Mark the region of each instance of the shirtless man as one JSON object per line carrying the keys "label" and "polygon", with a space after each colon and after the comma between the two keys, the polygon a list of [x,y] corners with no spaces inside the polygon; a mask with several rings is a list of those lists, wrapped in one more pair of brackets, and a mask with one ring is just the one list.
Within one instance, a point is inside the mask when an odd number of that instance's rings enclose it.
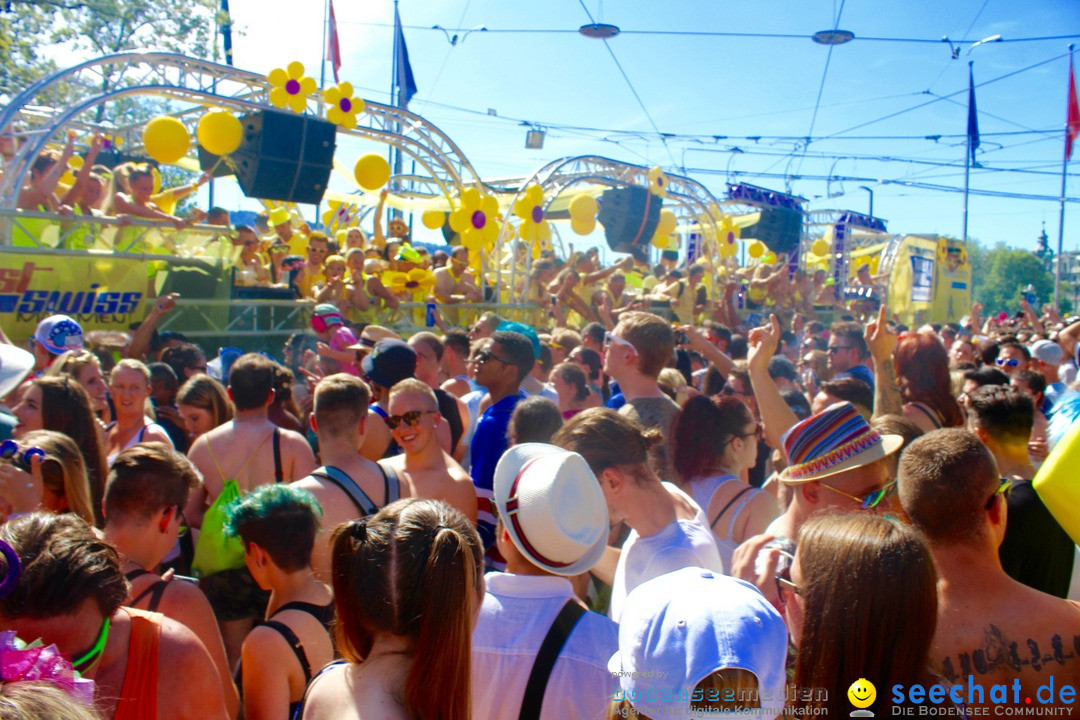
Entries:
{"label": "shirtless man", "polygon": [[[1015,581],[1004,572],[997,553],[1004,537],[1008,512],[1000,473],[991,453],[973,434],[961,429],[943,429],[930,432],[912,443],[900,457],[898,488],[903,509],[929,541],[938,575],[938,621],[931,654],[933,664],[947,680],[963,686],[965,705],[991,705],[990,686],[1003,684],[1009,686],[1008,700],[1012,701],[1014,679],[1020,682],[1020,697],[1035,697],[1040,686],[1054,682],[1056,689],[1080,676],[1080,603],[1050,596]],[[1057,691],[1046,707],[1073,708],[1071,704],[1062,703]],[[985,688],[969,699],[968,683]]]}
{"label": "shirtless man", "polygon": [[446,266],[438,269],[434,272],[435,278],[434,295],[441,304],[459,304],[469,302],[481,302],[483,298],[482,294],[468,273],[469,251],[461,244],[452,249],[449,262]]}
{"label": "shirtless man", "polygon": [[[223,720],[229,716],[215,665],[197,636],[183,625],[167,617],[122,607],[128,588],[115,550],[95,536],[93,529],[75,515],[35,512],[11,520],[0,528],[0,538],[11,546],[22,562],[22,575],[11,593],[0,599],[0,622],[5,629],[15,631],[20,638],[41,639],[46,645],[54,643],[62,654],[72,659],[75,669],[96,683],[94,706],[103,717],[125,720],[156,717],[160,720]],[[180,515],[173,513],[168,520],[175,527]]]}
{"label": "shirtless man", "polygon": [[196,470],[185,456],[160,444],[153,443],[136,445],[120,453],[110,469],[104,500],[105,523],[104,538],[120,554],[120,566],[131,586],[125,605],[152,612],[158,612],[182,624],[197,635],[209,653],[218,671],[230,717],[235,717],[239,706],[239,697],[232,678],[219,628],[208,600],[195,583],[178,580],[165,580],[153,571],[176,543],[180,527],[186,523],[179,509],[185,506],[189,491],[200,483]]}
{"label": "shirtless man", "polygon": [[440,368],[447,379],[442,384],[442,389],[460,398],[469,393],[479,388],[469,381],[467,364],[471,349],[468,332],[458,329],[449,329],[442,338],[443,348],[443,354]]}
{"label": "shirtless man", "polygon": [[389,396],[390,415],[387,419],[395,439],[404,452],[400,455],[380,461],[383,467],[394,470],[403,481],[403,496],[442,500],[458,509],[475,524],[477,517],[476,493],[470,476],[439,444],[436,434],[436,426],[440,418],[435,394],[429,386],[418,379],[408,379],[400,382],[391,389]]}
{"label": "shirtless man", "polygon": [[[228,392],[236,412],[233,420],[202,435],[193,444],[187,455],[203,476],[203,483],[192,491],[185,509],[186,516],[193,526],[201,527],[205,512],[221,493],[226,480],[235,480],[242,494],[260,485],[278,481],[290,482],[308,474],[316,467],[312,450],[303,436],[295,432],[278,428],[266,416],[274,397],[274,365],[272,361],[256,353],[248,353],[236,360],[230,371]],[[262,617],[265,598],[245,567],[204,576],[200,584],[215,609],[231,665],[239,659],[242,642],[256,618]]]}
{"label": "shirtless man", "polygon": [[359,453],[368,422],[369,390],[360,379],[347,374],[339,373],[322,378],[316,386],[311,424],[318,437],[320,454],[323,466],[315,473],[296,481],[291,485],[311,492],[324,510],[312,555],[312,565],[317,577],[325,583],[331,580],[330,536],[339,524],[365,515],[364,508],[358,506],[347,489],[350,484],[341,485],[342,478],[327,477],[326,468],[336,468],[367,496],[374,506],[381,507],[397,497],[388,499],[386,479],[379,466]]}

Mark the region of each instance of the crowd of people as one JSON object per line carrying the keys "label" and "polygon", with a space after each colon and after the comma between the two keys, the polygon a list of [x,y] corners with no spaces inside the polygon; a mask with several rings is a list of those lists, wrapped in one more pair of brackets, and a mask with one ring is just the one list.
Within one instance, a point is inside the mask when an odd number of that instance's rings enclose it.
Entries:
{"label": "crowd of people", "polygon": [[[849,711],[848,689],[856,680],[877,686],[876,711],[915,706],[935,685],[948,712],[964,716],[999,703],[998,685],[1034,698],[1041,686],[1074,689],[1080,677],[1080,609],[1073,574],[1076,545],[1031,485],[1035,473],[1080,414],[1077,359],[1080,320],[1035,315],[984,320],[977,305],[961,323],[906,328],[880,308],[872,318],[841,317],[829,326],[800,314],[752,328],[709,320],[681,324],[627,305],[608,320],[540,329],[485,313],[470,327],[400,337],[388,327],[351,322],[335,302],[317,304],[309,332],[290,337],[279,358],[224,347],[213,357],[177,333],[157,333],[156,322],[173,308],[165,296],[118,353],[95,348],[74,318],[53,315],[40,322],[27,350],[0,344],[0,385],[8,443],[0,470],[3,629],[58,654],[66,671],[4,678],[0,715],[24,702],[22,682],[61,686],[67,693],[34,695],[34,702],[67,703],[89,679],[92,703],[55,717],[601,718],[746,711],[768,717]],[[1052,691],[1047,705],[1071,713],[1076,696]]]}
{"label": "crowd of people", "polygon": [[[821,273],[789,272],[786,257],[727,274],[703,261],[679,269],[674,257],[651,269],[629,258],[604,268],[593,251],[561,259],[546,251],[522,266],[514,296],[542,309],[537,327],[469,308],[494,297],[464,245],[436,254],[411,244],[401,219],[381,230],[382,201],[372,237],[351,226],[333,236],[301,227],[280,207],[250,226],[230,228],[236,285],[278,287],[312,303],[310,332],[295,333],[277,355],[201,346],[178,333],[157,331],[177,298],[163,295],[132,333],[86,333],[71,316],[45,317],[24,350],[0,337],[0,555],[0,627],[6,634],[0,717],[143,718],[604,718],[737,712],[768,717],[850,712],[853,682],[876,685],[875,712],[893,716],[930,701],[959,717],[1029,698],[1071,715],[1080,680],[1080,588],[1073,576],[1077,547],[1031,482],[1080,414],[1080,320],[1023,305],[1018,315],[985,316],[979,305],[957,323],[905,327],[880,303],[868,268],[851,280],[869,291],[846,303]],[[55,193],[73,138],[61,154],[41,156],[19,201],[22,208],[122,215],[185,225],[159,203],[148,168],[95,169],[97,139],[69,191]],[[382,321],[403,302],[431,302],[431,329],[403,336]],[[215,209],[205,221],[228,224]]]}

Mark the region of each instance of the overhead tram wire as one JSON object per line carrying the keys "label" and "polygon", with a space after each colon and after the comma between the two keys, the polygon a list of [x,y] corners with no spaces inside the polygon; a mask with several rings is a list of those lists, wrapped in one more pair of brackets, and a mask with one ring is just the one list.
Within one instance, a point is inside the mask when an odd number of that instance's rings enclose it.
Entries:
{"label": "overhead tram wire", "polygon": [[[634,30],[620,29],[620,35],[634,35],[688,37],[700,37],[807,40],[811,37],[804,34],[794,34],[754,32],[703,31],[657,30]],[[579,34],[578,29],[556,28],[489,28],[485,34],[533,34],[572,35]],[[939,38],[913,38],[857,36],[857,42],[883,42],[939,44],[943,41]],[[1080,34],[1028,37],[1004,38],[999,42],[1008,43],[1038,42],[1080,39]],[[383,23],[363,21],[339,21],[338,25],[358,25],[370,27],[393,27],[392,23]],[[431,26],[403,25],[404,29],[423,31],[432,31]],[[959,39],[952,42],[965,44],[976,42],[978,39]],[[464,32],[470,28],[444,28],[450,32]]]}
{"label": "overhead tram wire", "polygon": [[[829,44],[825,65],[819,87],[812,115],[806,143],[803,147],[803,155],[799,162],[799,170],[802,166],[802,161],[810,144],[819,110],[825,84],[827,78],[833,52],[835,45]],[[839,28],[839,25],[846,2],[846,0],[841,0],[840,7],[836,15],[833,25],[833,30],[834,34]]]}
{"label": "overhead tram wire", "polygon": [[[678,166],[673,153],[668,145],[666,137],[659,129],[657,125],[621,64],[609,44],[607,38],[601,38],[604,45],[640,107],[653,129],[661,139],[668,154],[673,168]],[[594,26],[597,24],[591,13],[588,9],[583,0],[577,0]]]}
{"label": "overhead tram wire", "polygon": [[[933,87],[940,80],[956,58],[954,56],[949,58],[939,74],[927,87],[928,94]],[[969,34],[984,11],[990,0],[985,0],[977,12],[968,27],[964,33],[965,36]],[[944,36],[940,42],[948,42],[948,37]]]}

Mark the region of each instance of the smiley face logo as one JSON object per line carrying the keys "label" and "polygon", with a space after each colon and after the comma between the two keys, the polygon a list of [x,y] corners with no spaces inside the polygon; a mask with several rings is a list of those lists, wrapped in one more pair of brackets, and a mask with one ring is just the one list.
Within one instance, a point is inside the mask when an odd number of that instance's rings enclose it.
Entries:
{"label": "smiley face logo", "polygon": [[873,704],[876,698],[876,689],[874,685],[863,677],[853,682],[848,689],[847,696],[852,705],[861,709],[866,708]]}

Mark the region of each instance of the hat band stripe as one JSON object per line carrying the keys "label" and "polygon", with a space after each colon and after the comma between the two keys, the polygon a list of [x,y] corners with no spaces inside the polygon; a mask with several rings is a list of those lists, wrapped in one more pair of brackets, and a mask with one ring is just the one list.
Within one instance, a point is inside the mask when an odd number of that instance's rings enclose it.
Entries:
{"label": "hat band stripe", "polygon": [[824,436],[820,436],[818,440],[802,458],[811,457],[827,452],[831,448],[839,447],[856,440],[867,431],[865,423],[861,418],[855,418],[834,429]]}
{"label": "hat band stripe", "polygon": [[816,433],[808,434],[792,445],[789,454],[789,460],[794,463],[798,463],[823,451],[830,446],[840,445],[853,440],[866,429],[865,422],[856,412],[846,417],[842,416],[830,426],[822,428]]}
{"label": "hat band stripe", "polygon": [[529,540],[519,520],[520,505],[517,496],[518,485],[525,472],[538,458],[533,458],[522,465],[510,488],[509,496],[503,508],[508,520],[512,525],[522,546],[531,557],[550,567],[566,567],[572,564],[571,562],[561,562],[549,559],[537,550]]}
{"label": "hat band stripe", "polygon": [[821,473],[881,443],[881,436],[875,432],[870,432],[809,462],[789,466],[786,472],[787,479],[796,480]]}

